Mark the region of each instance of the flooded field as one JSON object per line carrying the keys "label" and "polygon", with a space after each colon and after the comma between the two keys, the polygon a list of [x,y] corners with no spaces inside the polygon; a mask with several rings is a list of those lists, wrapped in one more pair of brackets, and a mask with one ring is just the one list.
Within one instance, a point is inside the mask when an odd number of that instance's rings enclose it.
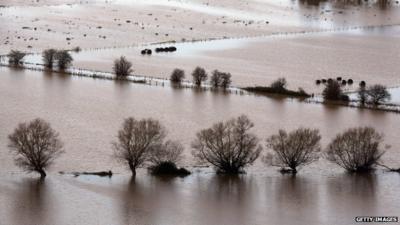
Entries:
{"label": "flooded field", "polygon": [[[0,181],[1,224],[26,224],[32,222],[39,224],[189,224],[231,224],[292,224],[294,219],[300,224],[353,224],[355,215],[397,215],[399,199],[396,189],[399,184],[398,174],[379,171],[375,174],[364,176],[350,176],[341,169],[323,160],[304,168],[297,177],[283,176],[273,168],[268,167],[259,161],[239,178],[217,177],[210,168],[197,169],[192,167],[197,164],[191,157],[189,145],[197,130],[210,126],[214,122],[246,113],[256,124],[254,131],[262,140],[280,128],[293,129],[302,126],[320,128],[324,145],[337,133],[351,126],[370,125],[385,133],[385,143],[393,147],[386,152],[383,162],[394,166],[398,165],[400,154],[395,146],[400,146],[397,134],[400,121],[397,114],[303,103],[294,100],[260,97],[250,95],[218,94],[211,92],[199,92],[189,89],[176,89],[100,80],[0,68],[0,101],[2,105],[0,113],[0,162],[1,166]],[[161,179],[152,177],[141,169],[135,181],[131,181],[129,172],[113,160],[110,142],[114,140],[123,119],[128,116],[157,118],[168,128],[170,136],[183,142],[186,148],[184,164],[195,172],[187,178]],[[60,134],[65,144],[66,153],[57,160],[45,182],[40,183],[38,179],[24,175],[14,164],[7,148],[7,136],[19,122],[29,120],[39,116],[49,121]],[[92,171],[110,169],[118,174],[112,178],[78,177],[57,174],[58,171]]]}

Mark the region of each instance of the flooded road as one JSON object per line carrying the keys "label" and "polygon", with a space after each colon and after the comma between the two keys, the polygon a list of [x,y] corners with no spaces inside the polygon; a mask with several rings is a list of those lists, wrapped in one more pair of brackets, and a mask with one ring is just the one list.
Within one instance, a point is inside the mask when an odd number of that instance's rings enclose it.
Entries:
{"label": "flooded road", "polygon": [[[191,157],[189,145],[198,130],[209,126],[215,122],[246,113],[255,123],[254,131],[262,141],[280,128],[293,129],[302,126],[312,127],[321,129],[324,145],[338,132],[352,126],[369,125],[385,133],[385,143],[392,146],[384,157],[385,163],[395,166],[400,162],[398,131],[400,120],[398,114],[338,107],[301,103],[295,100],[197,91],[190,89],[178,89],[75,77],[65,75],[0,68],[0,166],[0,225],[10,225],[39,224],[43,225],[102,224],[116,225],[121,224],[231,224],[235,225],[250,224],[303,224],[353,224],[356,215],[396,215],[400,200],[396,190],[400,183],[398,174],[379,171],[375,174],[364,176],[352,176],[322,159],[302,170],[297,177],[283,176],[273,168],[268,167],[259,160],[253,167],[248,168],[248,173],[237,178],[215,176],[211,168],[198,169],[191,167],[197,164]],[[153,178],[142,169],[135,180],[131,180],[127,169],[113,161],[110,142],[114,140],[123,119],[129,116],[140,118],[152,117],[160,120],[169,131],[169,137],[182,141],[186,147],[184,164],[195,173],[185,178],[167,179]],[[44,182],[25,174],[14,166],[7,148],[7,136],[19,122],[30,120],[38,116],[49,121],[65,143],[65,154],[58,159]],[[117,173],[113,178],[81,177],[76,178],[66,175],[59,175],[57,171],[92,171],[110,169]]]}

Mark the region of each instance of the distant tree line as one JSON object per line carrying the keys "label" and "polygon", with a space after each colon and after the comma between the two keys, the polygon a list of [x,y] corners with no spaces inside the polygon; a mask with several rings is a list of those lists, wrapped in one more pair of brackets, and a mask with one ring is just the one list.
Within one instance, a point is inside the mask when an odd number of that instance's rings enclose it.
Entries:
{"label": "distant tree line", "polygon": [[[382,148],[383,136],[372,127],[358,127],[349,129],[339,134],[331,141],[323,152],[320,144],[321,136],[318,129],[301,128],[291,131],[280,130],[267,138],[265,146],[269,151],[263,155],[263,161],[269,165],[279,167],[282,172],[295,174],[303,167],[318,160],[321,156],[351,172],[361,172],[370,171],[381,164],[380,160],[384,152]],[[184,148],[180,142],[166,139],[167,135],[166,128],[157,120],[151,118],[137,119],[131,117],[125,119],[115,141],[112,142],[114,157],[121,163],[127,165],[134,177],[138,168],[146,167],[154,174],[163,174],[186,175],[191,172],[183,168],[179,168],[177,164],[182,160]],[[232,174],[242,173],[259,158],[263,150],[258,137],[250,130],[255,126],[246,115],[242,115],[231,120],[215,123],[211,127],[198,131],[191,145],[193,157],[200,163],[210,165],[215,168],[217,173]],[[64,152],[63,145],[58,132],[51,128],[49,123],[41,119],[36,119],[32,121],[19,124],[8,137],[9,141],[8,147],[14,156],[16,165],[29,172],[36,172],[45,177],[46,171],[56,158]]]}

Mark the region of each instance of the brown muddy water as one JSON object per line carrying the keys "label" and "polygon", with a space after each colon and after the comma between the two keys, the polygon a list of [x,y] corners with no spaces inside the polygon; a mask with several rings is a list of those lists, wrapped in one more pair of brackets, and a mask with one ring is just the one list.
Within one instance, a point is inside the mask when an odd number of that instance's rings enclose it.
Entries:
{"label": "brown muddy water", "polygon": [[[116,224],[235,224],[355,224],[354,217],[367,215],[390,216],[399,216],[400,196],[397,191],[400,184],[400,175],[379,170],[375,174],[360,176],[350,175],[322,159],[301,171],[297,177],[283,176],[273,168],[268,167],[259,161],[249,169],[248,173],[235,178],[214,175],[211,168],[195,168],[196,163],[190,156],[190,143],[199,129],[208,127],[215,122],[246,113],[255,123],[254,132],[263,140],[280,128],[292,129],[302,126],[320,128],[324,145],[338,132],[352,126],[369,125],[385,133],[385,143],[390,146],[383,159],[388,165],[398,166],[400,161],[398,132],[400,121],[398,114],[304,103],[295,100],[197,91],[190,89],[178,89],[75,77],[65,75],[0,68],[0,225],[42,224]],[[129,116],[140,118],[152,117],[160,120],[169,129],[169,137],[183,142],[186,147],[184,164],[195,173],[185,178],[165,179],[152,177],[142,169],[135,180],[131,180],[128,171],[113,160],[110,142],[114,140],[123,119]],[[26,175],[14,166],[7,148],[7,136],[19,122],[29,120],[40,117],[49,121],[60,134],[65,144],[66,153],[58,159],[44,182],[40,182],[35,176]],[[88,176],[76,178],[66,175],[59,175],[57,171],[92,171],[110,169],[118,174],[109,179]]]}

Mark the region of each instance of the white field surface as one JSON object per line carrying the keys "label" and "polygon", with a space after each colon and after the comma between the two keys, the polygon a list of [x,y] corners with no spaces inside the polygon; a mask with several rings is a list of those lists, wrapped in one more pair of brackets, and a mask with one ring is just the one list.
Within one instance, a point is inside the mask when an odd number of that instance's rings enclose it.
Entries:
{"label": "white field surface", "polygon": [[38,1],[4,0],[0,2],[0,22],[1,26],[0,39],[0,53],[5,54],[11,49],[16,49],[33,52],[37,52],[49,47],[60,48],[71,48],[77,46],[84,48],[115,47],[176,40],[175,41],[230,37],[241,37],[265,35],[277,32],[320,30],[356,26],[396,24],[400,21],[399,5],[393,2],[385,10],[374,3],[359,6],[323,3],[319,6],[306,6],[295,1],[283,0],[236,0],[232,1],[224,0],[211,0],[207,1],[189,0],[184,1],[169,0],[90,0],[86,1],[68,0],[42,0]]}

